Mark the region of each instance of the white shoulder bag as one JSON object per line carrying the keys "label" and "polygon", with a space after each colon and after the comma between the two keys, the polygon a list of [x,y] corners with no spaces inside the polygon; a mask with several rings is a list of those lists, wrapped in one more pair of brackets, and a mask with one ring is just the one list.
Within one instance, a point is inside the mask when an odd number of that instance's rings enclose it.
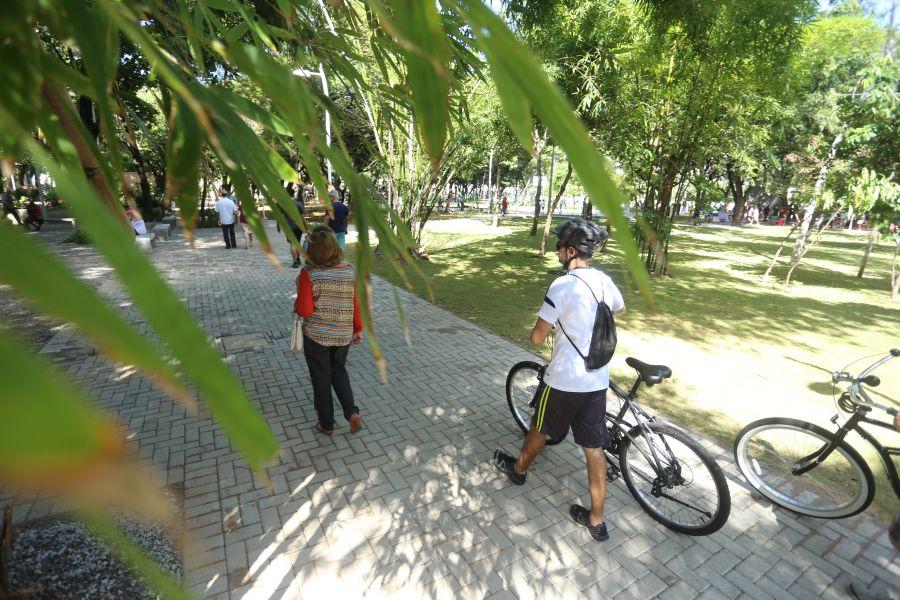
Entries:
{"label": "white shoulder bag", "polygon": [[293,319],[291,337],[290,346],[290,350],[297,352],[302,351],[303,347],[303,331],[302,329],[303,319],[294,312]]}

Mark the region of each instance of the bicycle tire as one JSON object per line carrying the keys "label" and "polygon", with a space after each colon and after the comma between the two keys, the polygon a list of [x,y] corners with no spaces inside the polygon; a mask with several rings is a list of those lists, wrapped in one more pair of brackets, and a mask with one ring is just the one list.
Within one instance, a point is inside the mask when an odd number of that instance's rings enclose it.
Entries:
{"label": "bicycle tire", "polygon": [[[521,361],[513,366],[508,373],[506,384],[506,394],[508,406],[516,424],[523,433],[529,432],[533,408],[529,404],[540,381],[538,374],[543,365],[533,361]],[[558,440],[548,439],[546,443],[550,447],[561,442],[566,436]]]}
{"label": "bicycle tire", "polygon": [[[774,503],[786,509],[801,515],[829,519],[845,518],[862,512],[870,505],[874,497],[875,487],[874,477],[867,463],[857,451],[843,439],[823,464],[828,464],[830,470],[841,468],[841,461],[835,455],[840,455],[850,468],[850,476],[835,476],[842,480],[837,486],[829,488],[827,483],[819,487],[835,496],[850,493],[853,497],[843,504],[829,508],[823,507],[817,509],[808,503],[814,492],[803,492],[804,498],[794,497],[799,495],[776,490],[764,481],[758,457],[751,456],[752,441],[762,433],[781,429],[810,440],[812,446],[822,447],[833,440],[833,433],[817,425],[800,420],[785,418],[767,418],[750,423],[739,432],[735,440],[734,453],[738,467],[744,477],[755,490]],[[784,447],[800,449],[798,453],[804,452],[798,442],[794,441]],[[849,485],[854,481],[858,482],[855,491]],[[829,470],[824,470],[822,477],[827,479]],[[765,442],[760,440],[755,444],[761,447]],[[793,464],[781,458],[784,465]],[[808,482],[819,481],[807,477]],[[793,476],[797,481],[801,476]]]}
{"label": "bicycle tire", "polygon": [[[704,487],[700,484],[692,490],[703,492],[702,487],[711,488],[714,493],[714,506],[700,505],[707,513],[697,508],[686,508],[687,504],[679,510],[687,517],[698,513],[707,518],[693,522],[680,521],[664,513],[662,504],[668,499],[638,489],[636,479],[641,479],[645,483],[651,483],[648,478],[649,474],[640,474],[636,477],[638,469],[634,464],[638,458],[644,456],[639,450],[628,453],[635,447],[635,441],[642,440],[646,442],[643,430],[639,427],[634,427],[623,437],[619,450],[619,465],[628,490],[646,512],[655,520],[671,530],[688,535],[697,536],[709,535],[719,530],[727,521],[730,514],[731,500],[729,488],[722,469],[703,447],[686,433],[669,425],[661,423],[651,423],[646,426],[671,448],[674,440],[699,460],[699,465],[695,467],[687,464],[685,460],[676,458],[679,470],[690,478],[690,483],[678,487],[686,488],[697,482],[696,473],[700,465],[705,468],[710,480]],[[678,501],[670,500],[672,506],[679,506]],[[675,488],[663,488],[663,494]],[[660,444],[653,443],[655,448],[659,448]]]}

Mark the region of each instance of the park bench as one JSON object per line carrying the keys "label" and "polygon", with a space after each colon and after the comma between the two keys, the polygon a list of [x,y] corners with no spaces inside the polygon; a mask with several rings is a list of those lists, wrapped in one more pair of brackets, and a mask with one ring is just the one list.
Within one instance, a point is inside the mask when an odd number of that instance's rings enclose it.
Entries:
{"label": "park bench", "polygon": [[155,233],[151,232],[150,233],[137,235],[135,239],[136,242],[139,247],[146,252],[151,252],[157,243],[157,238]]}
{"label": "park bench", "polygon": [[173,227],[172,225],[164,221],[164,222],[154,225],[152,229],[152,233],[156,236],[157,239],[166,240],[170,239],[171,234]]}

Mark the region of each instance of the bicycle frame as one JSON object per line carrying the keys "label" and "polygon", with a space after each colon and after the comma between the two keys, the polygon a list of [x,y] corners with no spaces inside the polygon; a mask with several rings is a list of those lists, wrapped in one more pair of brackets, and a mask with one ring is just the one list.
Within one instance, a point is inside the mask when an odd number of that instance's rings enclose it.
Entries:
{"label": "bicycle frame", "polygon": [[[895,495],[900,499],[900,476],[890,456],[900,456],[900,447],[890,447],[882,445],[874,436],[859,424],[863,423],[880,427],[893,431],[892,425],[866,417],[865,414],[872,409],[860,406],[851,416],[846,423],[839,428],[830,442],[815,452],[798,461],[798,467],[792,470],[793,475],[801,475],[811,470],[826,460],[850,431],[855,431],[877,451],[890,481]],[[836,421],[836,416],[832,421]]]}
{"label": "bicycle frame", "polygon": [[[895,357],[893,351],[889,355],[878,360],[862,372],[855,380],[844,373],[835,373],[833,381],[848,380],[852,383],[846,393],[857,406],[851,416],[834,434],[831,441],[816,451],[799,460],[792,472],[795,476],[804,474],[824,462],[845,438],[850,431],[855,431],[877,451],[895,494],[900,499],[900,476],[891,456],[900,456],[900,447],[883,446],[873,435],[860,425],[863,423],[894,431],[892,424],[868,418],[866,414],[874,407],[886,411],[889,415],[896,414],[896,410],[874,402],[859,383],[877,368]],[[831,421],[836,424],[840,415],[835,415]]]}
{"label": "bicycle frame", "polygon": [[[635,401],[636,396],[641,384],[641,380],[639,376],[628,393],[616,384],[610,380],[610,389],[623,400],[622,407],[615,416],[610,413],[606,413],[606,420],[613,424],[620,434],[626,436],[634,443],[634,439],[629,433],[635,426],[640,427],[645,438],[651,440],[651,432],[646,423],[652,422],[654,418],[646,413]],[[665,473],[655,445],[648,443],[650,454],[635,443],[635,447],[643,454],[659,477],[663,477]],[[629,410],[637,423],[633,425],[625,420],[625,415]],[[671,449],[666,441],[662,439],[662,443],[667,451],[671,456]]]}

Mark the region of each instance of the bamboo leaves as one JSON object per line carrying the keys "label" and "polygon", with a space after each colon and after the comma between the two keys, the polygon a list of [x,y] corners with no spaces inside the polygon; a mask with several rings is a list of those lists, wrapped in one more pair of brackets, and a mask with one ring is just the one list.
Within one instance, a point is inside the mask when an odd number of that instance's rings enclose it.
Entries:
{"label": "bamboo leaves", "polygon": [[179,209],[179,216],[188,239],[192,240],[198,212],[198,196],[199,186],[198,175],[202,146],[201,130],[193,114],[180,98],[170,99],[169,130],[167,149],[166,197],[167,201],[174,200]]}
{"label": "bamboo leaves", "polygon": [[106,419],[51,366],[21,351],[21,342],[0,329],[0,378],[4,383],[4,390],[0,397],[0,481],[17,487],[67,494],[85,506],[114,505],[128,507],[152,518],[166,519],[167,506],[149,476],[126,456],[124,438],[111,421]]}
{"label": "bamboo leaves", "polygon": [[[0,329],[0,376],[4,383],[4,392],[0,396],[0,478],[7,482],[48,484],[60,476],[77,477],[76,473],[95,468],[97,464],[115,460],[121,455],[123,443],[110,423],[105,422],[94,409],[57,375],[48,372],[48,367],[22,351],[19,342]],[[4,223],[0,229],[10,229]]]}
{"label": "bamboo leaves", "polygon": [[411,89],[415,120],[433,167],[437,169],[444,149],[449,121],[449,104],[450,78],[448,65],[449,55],[449,43],[442,26],[436,3],[416,0],[397,0],[392,2],[393,12],[389,13],[386,7],[377,2],[370,2],[384,22],[388,24],[397,39],[407,67],[407,81]]}
{"label": "bamboo leaves", "polygon": [[72,323],[108,356],[118,362],[133,365],[152,376],[166,389],[192,410],[195,405],[193,397],[178,379],[173,368],[140,333],[135,330],[90,287],[75,277],[58,258],[42,245],[35,243],[13,228],[0,226],[0,245],[17,260],[0,261],[0,280],[12,285],[20,294],[42,310],[66,323]]}
{"label": "bamboo leaves", "polygon": [[[236,448],[243,454],[250,465],[258,469],[275,455],[277,444],[263,419],[249,401],[240,384],[236,381],[190,313],[133,242],[132,235],[118,221],[115,213],[104,207],[81,173],[73,173],[61,165],[73,163],[73,156],[62,154],[53,159],[32,139],[28,148],[37,161],[42,164],[53,177],[61,194],[65,196],[74,215],[117,273],[139,309],[196,386],[215,417],[230,436]],[[4,112],[0,109],[0,123],[14,127]],[[52,128],[53,119],[44,117],[46,128]],[[43,299],[45,303],[55,301],[55,297]],[[58,146],[60,152],[65,152],[65,146]]]}

